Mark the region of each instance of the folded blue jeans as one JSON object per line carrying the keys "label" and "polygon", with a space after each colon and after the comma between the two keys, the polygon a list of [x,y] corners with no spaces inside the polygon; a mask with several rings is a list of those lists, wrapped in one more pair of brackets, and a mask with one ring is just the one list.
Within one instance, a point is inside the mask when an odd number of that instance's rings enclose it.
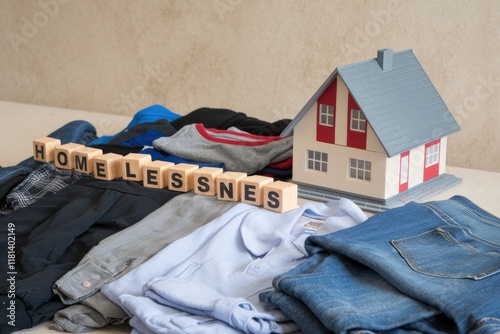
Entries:
{"label": "folded blue jeans", "polygon": [[[310,236],[306,242],[306,248],[310,256],[308,260],[290,271],[275,278],[273,284],[277,291],[260,294],[261,299],[275,305],[296,322],[303,331],[309,333],[322,333],[325,329],[337,333],[377,331],[396,333],[411,329],[429,333],[496,333],[500,331],[500,239],[500,219],[483,210],[463,196],[455,196],[447,200],[430,202],[421,204],[413,203],[377,214],[358,226],[321,236]],[[312,312],[316,318],[303,316]],[[322,322],[320,327],[314,320]]]}

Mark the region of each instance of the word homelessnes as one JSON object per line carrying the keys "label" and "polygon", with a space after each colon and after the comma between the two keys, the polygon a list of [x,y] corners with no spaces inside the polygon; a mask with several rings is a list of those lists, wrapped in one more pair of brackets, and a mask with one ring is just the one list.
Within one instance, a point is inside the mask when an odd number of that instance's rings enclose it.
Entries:
{"label": "word homelessnes", "polygon": [[193,191],[199,195],[216,196],[219,200],[238,201],[263,207],[271,211],[284,212],[297,207],[298,188],[296,184],[274,180],[270,177],[255,175],[249,176],[245,173],[228,171],[224,172],[222,168],[206,167],[184,163],[176,164],[160,160],[153,161],[150,154],[131,153],[124,156],[113,153],[103,154],[102,150],[73,143],[61,145],[61,140],[49,137],[44,137],[33,140],[33,156],[35,160],[43,162],[53,162],[56,167],[94,175],[95,179],[110,180],[120,178],[133,181],[141,181],[145,187],[162,189],[167,188],[174,191],[186,192]]}

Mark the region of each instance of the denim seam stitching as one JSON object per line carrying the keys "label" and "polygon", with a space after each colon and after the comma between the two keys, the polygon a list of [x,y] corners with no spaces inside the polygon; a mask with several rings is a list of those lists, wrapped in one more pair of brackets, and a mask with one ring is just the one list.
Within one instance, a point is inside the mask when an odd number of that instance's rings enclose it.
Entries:
{"label": "denim seam stitching", "polygon": [[286,275],[284,274],[280,276],[276,277],[272,283],[273,287],[274,287],[279,290],[281,290],[279,287],[279,285],[283,279],[291,277],[296,277],[306,275],[313,273],[320,267],[323,262],[317,263],[314,267],[307,271],[297,275]]}
{"label": "denim seam stitching", "polygon": [[430,210],[434,211],[439,218],[449,225],[452,225],[459,228],[472,239],[486,244],[495,247],[499,248],[500,244],[496,243],[492,241],[486,240],[477,236],[473,233],[470,230],[470,229],[458,223],[439,208],[435,206],[430,203],[426,203],[425,206],[427,206]]}
{"label": "denim seam stitching", "polygon": [[478,254],[480,253],[476,248],[469,244],[465,242],[461,242],[456,239],[448,232],[440,228],[436,228],[438,229],[433,230],[433,233],[438,234],[447,240],[448,243],[455,245],[461,246],[468,249],[471,253]]}
{"label": "denim seam stitching", "polygon": [[[420,266],[405,246],[401,240],[390,240],[391,243],[414,271],[422,273],[431,276],[446,278],[472,278],[477,279],[485,277],[496,271],[500,268],[500,265],[494,266],[485,270],[487,271],[480,272],[474,275],[456,274],[449,274],[436,271],[432,272]],[[480,253],[474,248],[474,252],[466,244],[459,242],[454,238],[447,232],[443,230],[437,232],[450,243],[453,244],[465,247],[472,253],[477,254]],[[451,240],[446,236],[447,234],[451,239]],[[435,229],[432,233],[436,233]],[[425,238],[430,239],[430,236]]]}
{"label": "denim seam stitching", "polygon": [[[496,227],[500,227],[500,221],[493,219],[488,218],[486,217],[480,216],[469,208],[458,202],[452,199],[449,200],[453,202],[453,203],[459,206],[473,216],[479,220],[485,222],[485,223],[494,225]],[[492,215],[480,208],[476,208],[485,214],[488,215]]]}

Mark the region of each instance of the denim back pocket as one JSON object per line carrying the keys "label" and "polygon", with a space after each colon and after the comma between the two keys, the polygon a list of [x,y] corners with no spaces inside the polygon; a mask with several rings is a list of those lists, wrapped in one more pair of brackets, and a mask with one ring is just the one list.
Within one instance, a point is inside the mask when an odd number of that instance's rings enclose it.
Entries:
{"label": "denim back pocket", "polygon": [[461,278],[479,280],[500,272],[500,250],[498,246],[481,240],[467,233],[462,228],[447,226],[438,228],[415,236],[397,240],[392,240],[391,243],[397,250],[404,259],[411,269],[422,274],[439,277],[448,278]]}

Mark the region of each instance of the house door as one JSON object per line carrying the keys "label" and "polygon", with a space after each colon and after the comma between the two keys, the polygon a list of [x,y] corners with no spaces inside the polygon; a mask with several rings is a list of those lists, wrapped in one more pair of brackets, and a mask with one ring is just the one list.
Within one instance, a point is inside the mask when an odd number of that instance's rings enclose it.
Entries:
{"label": "house door", "polygon": [[405,152],[400,155],[400,162],[399,183],[399,191],[400,193],[405,191],[408,190],[409,170],[409,151]]}
{"label": "house door", "polygon": [[426,144],[425,147],[425,155],[424,176],[424,182],[433,178],[439,175],[440,151],[440,139],[438,139],[433,141]]}

